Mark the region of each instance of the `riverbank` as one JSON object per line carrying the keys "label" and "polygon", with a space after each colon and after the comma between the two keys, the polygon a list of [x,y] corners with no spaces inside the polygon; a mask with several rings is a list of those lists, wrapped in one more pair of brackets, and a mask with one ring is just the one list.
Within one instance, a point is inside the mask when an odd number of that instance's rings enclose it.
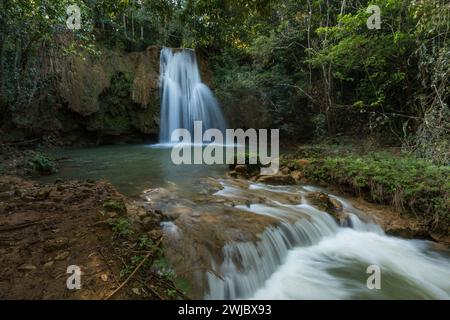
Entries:
{"label": "riverbank", "polygon": [[[28,180],[11,176],[0,176],[0,263],[2,270],[0,277],[0,299],[173,299],[185,296],[175,283],[176,279],[165,261],[161,243],[163,235],[159,225],[161,218],[161,213],[141,203],[130,201],[120,194],[108,182],[80,181],[58,181],[53,184],[44,185]],[[71,264],[81,268],[81,290],[69,290],[66,285],[68,276],[67,269]]]}
{"label": "riverbank", "polygon": [[[264,276],[258,274],[258,269],[241,270],[237,262],[236,278],[230,275],[232,282],[246,276],[251,284],[245,296],[251,297],[283,262],[289,252],[298,246],[315,246],[329,233],[322,223],[327,224],[334,236],[352,230],[362,232],[373,223],[380,226],[387,234],[403,238],[433,240],[425,245],[442,251],[450,244],[448,231],[440,219],[441,229],[436,228],[426,216],[398,210],[391,202],[377,203],[361,188],[359,193],[337,180],[316,179],[317,172],[325,172],[332,176],[333,170],[347,168],[343,164],[337,167],[323,165],[330,159],[363,159],[356,164],[368,166],[378,162],[385,175],[392,176],[386,163],[392,163],[396,154],[392,152],[388,161],[372,152],[349,151],[339,147],[305,146],[291,148],[282,157],[280,175],[260,177],[246,166],[236,166],[229,174],[231,178],[225,178],[227,167],[216,168],[212,166],[182,167],[169,163],[170,149],[153,148],[148,146],[129,145],[92,148],[50,154],[68,159],[53,162],[60,172],[39,179],[40,183],[16,177],[1,176],[1,224],[13,229],[0,233],[2,256],[0,263],[9,266],[0,280],[2,292],[10,293],[4,298],[12,298],[12,293],[32,298],[99,299],[107,297],[119,288],[112,298],[131,299],[165,299],[183,297],[185,292],[192,298],[223,297],[223,279],[228,279],[227,269],[218,266],[227,266],[227,250],[239,250],[244,247],[253,248],[263,241],[274,242],[268,238],[272,231],[289,239],[297,239],[279,253],[277,247],[265,252],[265,256],[277,255],[277,263],[265,263],[269,268]],[[66,269],[68,265],[80,265],[87,290],[73,291],[65,289]],[[387,237],[381,232],[376,240],[401,246],[394,250],[403,250],[402,239]],[[290,228],[296,223],[309,232],[306,241]],[[52,284],[47,291],[43,291],[36,277]],[[434,180],[438,185],[445,176],[445,172]],[[397,166],[405,166],[404,161],[397,161]],[[392,165],[398,172],[410,167],[399,168]],[[313,221],[313,231],[309,229],[309,221]],[[251,280],[255,275],[261,276],[258,281]],[[101,177],[109,182],[96,182]],[[370,236],[363,234],[365,241]]]}
{"label": "riverbank", "polygon": [[[450,245],[450,184],[450,170],[448,166],[434,164],[402,154],[397,150],[372,151],[366,152],[352,145],[323,145],[304,145],[296,148],[282,155],[280,161],[280,173],[275,176],[259,176],[253,168],[238,165],[232,168],[231,176],[244,178],[276,185],[303,184],[315,184],[336,192],[353,198],[356,206],[360,206],[363,212],[367,213],[389,234],[407,238],[415,238],[428,239]],[[370,204],[378,204],[378,209],[370,209]]]}

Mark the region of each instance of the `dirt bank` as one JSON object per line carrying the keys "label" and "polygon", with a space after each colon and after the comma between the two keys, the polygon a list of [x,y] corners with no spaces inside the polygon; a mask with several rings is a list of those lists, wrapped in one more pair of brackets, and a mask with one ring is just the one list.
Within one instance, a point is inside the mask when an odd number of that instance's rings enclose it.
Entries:
{"label": "dirt bank", "polygon": [[[164,299],[175,298],[182,294],[169,277],[163,277],[153,262],[162,259],[161,241],[162,233],[159,228],[159,213],[137,203],[132,203],[116,191],[109,183],[103,182],[58,181],[51,185],[41,185],[35,182],[12,176],[0,176],[0,299],[104,299],[114,293],[110,298],[137,299]],[[67,290],[66,282],[69,275],[66,268],[71,265],[79,266],[81,270],[81,290]],[[123,284],[121,288],[115,292]]]}

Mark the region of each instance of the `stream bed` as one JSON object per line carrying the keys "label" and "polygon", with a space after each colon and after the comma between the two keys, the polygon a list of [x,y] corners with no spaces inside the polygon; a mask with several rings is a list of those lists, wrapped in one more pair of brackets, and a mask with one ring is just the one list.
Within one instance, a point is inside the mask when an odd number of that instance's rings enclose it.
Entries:
{"label": "stream bed", "polygon": [[[189,279],[192,284],[192,297],[213,299],[450,299],[450,256],[449,251],[425,240],[407,240],[385,235],[380,227],[364,218],[348,199],[313,186],[304,185],[288,186],[273,186],[225,177],[228,168],[223,165],[211,166],[203,165],[175,166],[170,159],[170,149],[155,146],[125,145],[99,147],[65,151],[55,155],[68,159],[61,161],[58,175],[43,178],[41,182],[53,182],[56,178],[71,179],[104,179],[109,181],[122,193],[132,198],[143,199],[164,212],[168,220],[161,223],[166,236],[165,244],[167,256],[177,273]],[[319,190],[341,204],[343,220],[338,220],[310,203],[307,196]],[[379,271],[379,288],[369,289],[368,280],[374,268]]]}

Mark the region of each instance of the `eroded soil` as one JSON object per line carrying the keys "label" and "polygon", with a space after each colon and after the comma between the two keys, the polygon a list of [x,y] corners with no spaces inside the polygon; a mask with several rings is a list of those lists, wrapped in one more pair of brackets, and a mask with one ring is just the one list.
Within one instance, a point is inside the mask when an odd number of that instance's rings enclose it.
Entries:
{"label": "eroded soil", "polygon": [[[135,237],[145,235],[150,243],[155,244],[161,237],[158,214],[150,209],[129,202],[107,182],[67,182],[59,181],[52,185],[43,185],[16,177],[0,175],[0,299],[103,299],[107,297],[124,282],[129,273],[124,275],[124,267],[131,271],[135,266],[130,261],[130,255],[141,257],[148,255],[149,261],[155,258],[149,248],[141,248],[136,245]],[[110,298],[116,299],[167,298],[166,293],[171,284],[150,269],[145,272],[141,270]],[[129,220],[134,231],[133,236],[123,237],[111,228],[111,222],[123,215]],[[72,274],[67,274],[67,268],[71,265],[79,266],[81,270],[81,290],[69,290],[66,285],[67,278]],[[126,213],[105,210],[104,203],[111,200],[126,204]]]}

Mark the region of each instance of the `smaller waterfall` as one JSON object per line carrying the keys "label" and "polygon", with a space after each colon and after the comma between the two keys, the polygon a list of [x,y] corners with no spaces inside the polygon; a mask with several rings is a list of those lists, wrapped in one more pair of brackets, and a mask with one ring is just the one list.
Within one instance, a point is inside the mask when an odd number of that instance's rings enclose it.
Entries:
{"label": "smaller waterfall", "polygon": [[[267,228],[255,242],[233,242],[224,246],[222,252],[223,259],[219,262],[212,261],[213,272],[206,272],[208,288],[205,299],[382,299],[409,298],[432,299],[448,299],[450,295],[450,283],[442,280],[450,277],[450,260],[444,255],[431,252],[426,242],[414,240],[405,240],[387,236],[379,226],[360,220],[356,214],[359,211],[344,199],[333,195],[328,195],[341,203],[348,218],[340,224],[328,214],[312,206],[303,200],[301,204],[285,204],[276,200],[276,194],[299,194],[320,190],[314,187],[306,186],[296,189],[284,186],[271,186],[259,184],[251,184],[247,189],[228,183],[223,183],[223,189],[215,193],[215,195],[232,199],[245,199],[249,192],[270,192],[266,202],[242,205],[235,205],[237,209],[271,217],[280,220],[278,224]],[[366,270],[369,265],[377,265],[382,271],[382,290],[369,290],[366,285]]]}
{"label": "smaller waterfall", "polygon": [[202,121],[204,130],[212,128],[218,129],[225,132],[226,124],[218,103],[211,90],[202,81],[197,63],[195,51],[191,49],[185,49],[175,52],[170,48],[162,48],[160,55],[160,86],[161,108],[160,135],[160,142],[165,143],[170,142],[172,132],[177,129],[188,129],[193,137],[193,127],[194,121]]}

